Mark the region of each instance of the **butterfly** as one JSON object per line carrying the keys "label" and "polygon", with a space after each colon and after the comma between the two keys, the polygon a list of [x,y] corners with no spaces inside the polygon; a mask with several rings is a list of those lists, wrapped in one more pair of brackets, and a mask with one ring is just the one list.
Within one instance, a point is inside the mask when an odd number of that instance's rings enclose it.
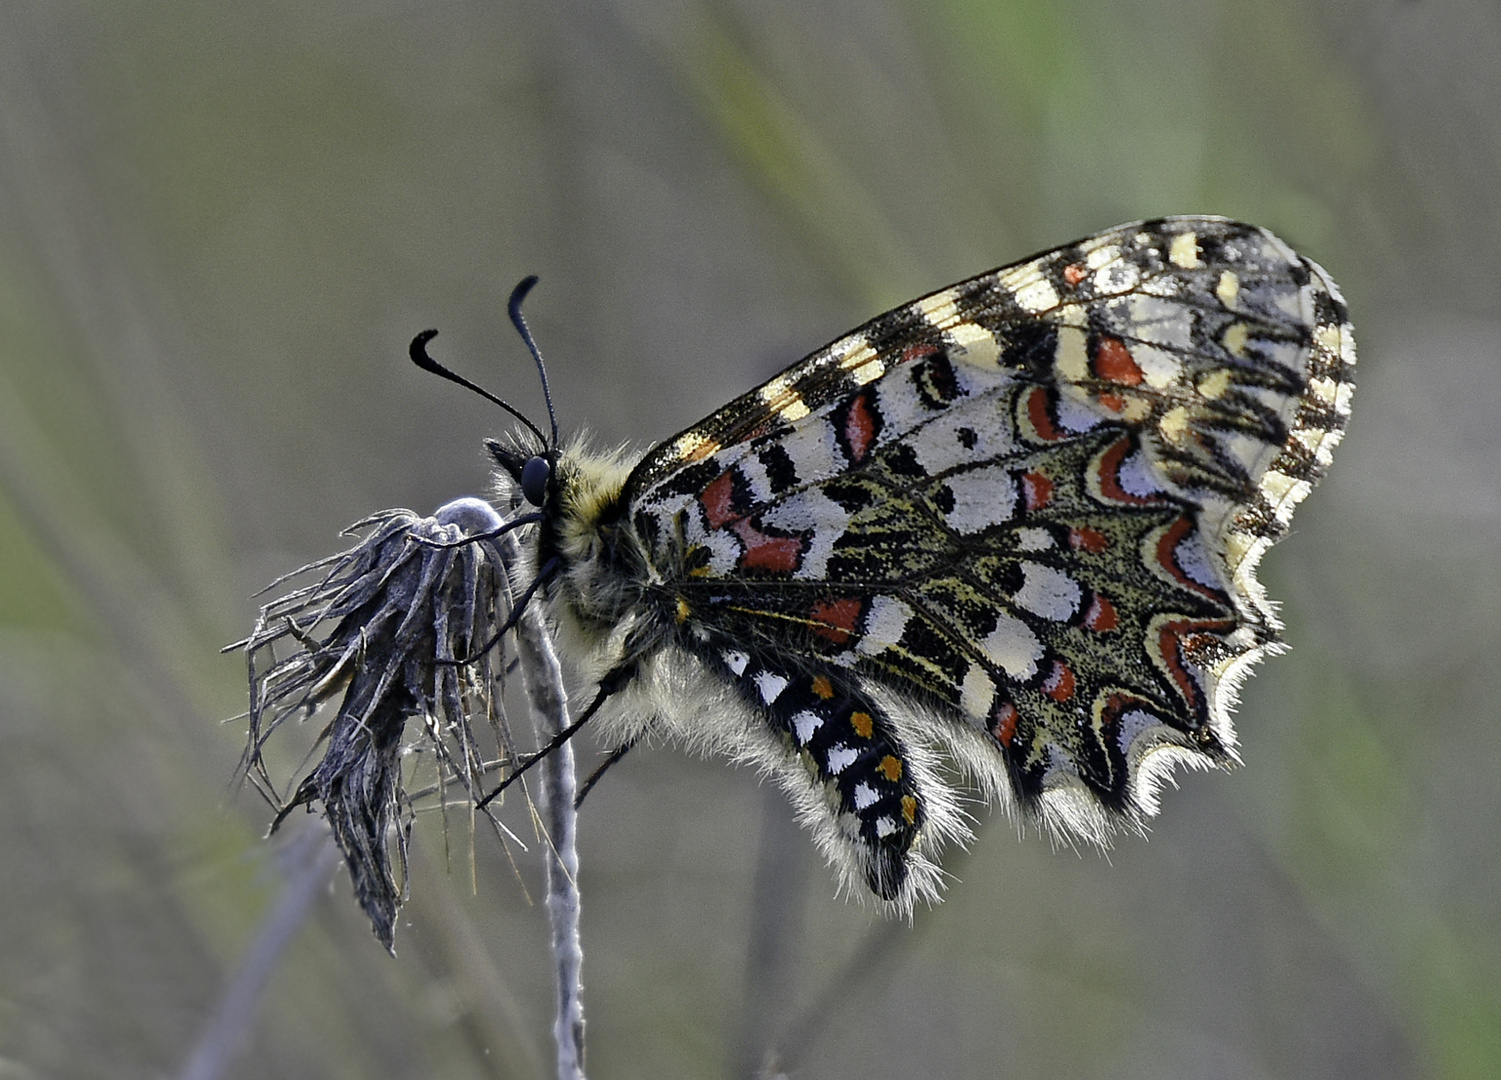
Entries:
{"label": "butterfly", "polygon": [[1278,622],[1255,569],[1328,465],[1349,415],[1355,354],[1346,305],[1330,276],[1265,230],[1215,217],[1175,217],[1127,224],[949,287],[872,319],[636,459],[536,437],[486,443],[499,467],[501,498],[536,515],[524,538],[527,565],[574,668],[602,688],[596,725],[623,742],[656,735],[753,765],[777,780],[840,878],[903,910],[938,895],[941,848],[972,837],[966,800],[977,796],[1066,836],[1104,843],[1117,827],[1140,829],[1175,766],[1226,766],[1238,760],[1231,714],[1237,687],[1255,661],[1278,649]]}

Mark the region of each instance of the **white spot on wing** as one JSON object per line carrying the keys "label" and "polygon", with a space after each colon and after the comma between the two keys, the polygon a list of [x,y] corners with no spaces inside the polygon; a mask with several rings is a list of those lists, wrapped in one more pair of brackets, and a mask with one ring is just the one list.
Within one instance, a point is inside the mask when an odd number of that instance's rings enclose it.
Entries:
{"label": "white spot on wing", "polygon": [[1075,388],[1069,393],[1060,394],[1055,412],[1059,427],[1066,431],[1081,432],[1091,430],[1104,421],[1104,417],[1091,405],[1085,403],[1087,399],[1080,400],[1079,391]]}
{"label": "white spot on wing", "polygon": [[1038,276],[1014,289],[1014,298],[1023,309],[1033,313],[1042,313],[1057,307],[1060,302],[1060,297],[1051,283],[1044,278]]}
{"label": "white spot on wing", "polygon": [[955,293],[950,289],[942,291],[917,302],[916,309],[935,329],[943,330],[958,318]]}
{"label": "white spot on wing", "polygon": [[[741,553],[740,544],[732,535],[723,530],[712,530],[695,537],[697,543],[709,551],[709,559],[706,568],[712,576],[729,576],[736,570]],[[702,532],[696,528],[694,532]]]}
{"label": "white spot on wing", "polygon": [[1140,709],[1131,709],[1120,716],[1117,722],[1117,745],[1123,753],[1129,751],[1131,744],[1141,732],[1160,723],[1155,716]]}
{"label": "white spot on wing", "polygon": [[863,385],[881,377],[887,365],[880,358],[863,334],[854,334],[833,346],[830,351],[836,358],[841,369],[849,373],[856,382]]}
{"label": "white spot on wing", "polygon": [[1121,255],[1119,245],[1110,242],[1094,248],[1087,253],[1084,264],[1091,270],[1098,270],[1119,259]]}
{"label": "white spot on wing", "polygon": [[700,433],[690,431],[680,436],[673,445],[672,452],[677,459],[684,462],[699,461],[714,454],[721,448],[718,442]]}
{"label": "white spot on wing", "polygon": [[991,663],[1015,680],[1026,681],[1035,676],[1043,653],[1043,647],[1033,631],[1022,620],[1001,613],[996,626],[979,646]]}
{"label": "white spot on wing", "polygon": [[1086,333],[1082,328],[1067,326],[1058,329],[1055,356],[1056,368],[1060,375],[1072,381],[1081,382],[1089,377]]}
{"label": "white spot on wing", "polygon": [[1197,233],[1189,231],[1176,235],[1171,242],[1169,252],[1169,260],[1176,265],[1184,269],[1196,269],[1202,265],[1199,255]]}
{"label": "white spot on wing", "polygon": [[954,507],[944,515],[946,523],[957,532],[964,534],[974,534],[1011,519],[1014,513],[1018,498],[1015,478],[1002,465],[990,465],[954,475],[948,480],[948,488],[953,497]]}
{"label": "white spot on wing", "polygon": [[1055,546],[1053,536],[1047,529],[1040,527],[1026,527],[1017,531],[1016,536],[1017,549],[1024,551],[1037,551],[1050,550]]}
{"label": "white spot on wing", "polygon": [[801,396],[784,376],[778,376],[760,388],[758,395],[763,404],[789,422],[794,422],[808,415],[810,411]]}
{"label": "white spot on wing", "polygon": [[913,613],[909,605],[899,599],[883,595],[872,597],[864,622],[857,648],[862,652],[873,655],[898,642]]}
{"label": "white spot on wing", "polygon": [[1213,564],[1197,530],[1182,538],[1174,550],[1174,560],[1178,567],[1192,580],[1209,588],[1218,589],[1223,588],[1223,584],[1218,578],[1213,568]]}
{"label": "white spot on wing", "polygon": [[985,369],[993,369],[998,366],[1001,350],[995,335],[975,322],[961,322],[949,329],[946,336],[953,344],[949,351],[950,358],[954,361]]}
{"label": "white spot on wing", "polygon": [[1019,564],[1023,575],[1023,582],[1014,595],[1014,600],[1022,609],[1055,622],[1065,621],[1075,614],[1081,601],[1082,593],[1080,586],[1064,572],[1035,562],[1024,561]]}
{"label": "white spot on wing", "polygon": [[[1016,446],[1011,429],[1002,423],[999,410],[977,407],[972,409],[950,410],[938,415],[906,437],[905,443],[928,474],[945,472],[964,462],[998,458],[1015,452]],[[967,440],[974,445],[967,447],[960,437],[961,429],[968,432]]]}
{"label": "white spot on wing", "polygon": [[1140,283],[1140,269],[1133,263],[1121,261],[1103,267],[1094,274],[1094,286],[1097,293],[1109,295],[1127,292],[1133,289]]}
{"label": "white spot on wing", "polygon": [[1148,498],[1161,494],[1163,490],[1145,453],[1139,447],[1122,462],[1117,472],[1117,477],[1120,487],[1129,494],[1139,497]]}
{"label": "white spot on wing", "polygon": [[825,420],[810,423],[784,435],[779,441],[780,448],[786,452],[800,481],[804,483],[817,483],[845,470],[847,465],[838,449],[831,424]]}
{"label": "white spot on wing", "polygon": [[994,685],[987,670],[980,663],[971,663],[962,684],[960,706],[967,716],[982,719],[988,716],[994,701],[995,693]]}

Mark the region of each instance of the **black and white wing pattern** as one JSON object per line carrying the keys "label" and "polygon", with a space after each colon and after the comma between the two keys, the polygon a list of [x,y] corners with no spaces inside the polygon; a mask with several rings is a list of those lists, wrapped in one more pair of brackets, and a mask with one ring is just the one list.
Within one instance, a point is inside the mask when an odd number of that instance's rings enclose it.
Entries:
{"label": "black and white wing pattern", "polygon": [[[1262,229],[1217,218],[1179,217],[1125,225],[910,302],[818,351],[632,463],[573,447],[557,456],[531,543],[565,650],[584,674],[618,687],[602,714],[622,739],[657,733],[758,765],[780,781],[833,865],[901,909],[937,894],[939,848],[970,836],[962,800],[968,788],[1067,834],[1103,842],[1115,826],[1140,827],[1173,765],[1224,765],[1236,760],[1230,712],[1238,682],[1277,642],[1278,622],[1254,571],[1329,463],[1349,414],[1355,351],[1344,302],[1326,272]],[[519,456],[496,453],[510,471]]]}

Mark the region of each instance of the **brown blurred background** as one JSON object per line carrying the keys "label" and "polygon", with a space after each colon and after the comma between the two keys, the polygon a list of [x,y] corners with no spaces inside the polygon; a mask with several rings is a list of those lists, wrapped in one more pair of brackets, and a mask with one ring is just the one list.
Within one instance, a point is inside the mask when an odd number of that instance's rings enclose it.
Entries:
{"label": "brown blurred background", "polygon": [[[749,773],[659,747],[631,754],[590,798],[580,828],[591,1073],[601,1078],[747,1076],[768,1063],[798,1077],[1493,1077],[1501,1075],[1501,812],[1501,15],[1490,2],[976,0],[357,3],[9,1],[0,12],[0,1079],[177,1075],[287,882],[285,854],[308,818],[265,844],[266,805],[231,783],[242,740],[243,660],[217,651],[250,627],[255,589],[339,545],[339,528],[385,506],[433,507],[488,482],[479,444],[505,417],[404,359],[415,331],[440,326],[434,354],[539,414],[534,374],[502,311],[506,291],[527,272],[542,275],[528,311],[549,361],[562,425],[646,446],[870,316],[922,292],[1124,220],[1170,212],[1224,213],[1269,226],[1334,273],[1354,311],[1362,357],[1353,424],[1329,478],[1264,567],[1294,649],[1262,666],[1238,712],[1245,769],[1183,778],[1150,837],[1080,856],[990,819],[941,906],[895,926],[842,898],[778,795]],[[549,970],[536,855],[479,838],[427,815],[415,830],[412,892],[391,959],[378,947],[339,873],[316,900],[245,1027],[232,1077],[542,1077],[551,1075]]]}

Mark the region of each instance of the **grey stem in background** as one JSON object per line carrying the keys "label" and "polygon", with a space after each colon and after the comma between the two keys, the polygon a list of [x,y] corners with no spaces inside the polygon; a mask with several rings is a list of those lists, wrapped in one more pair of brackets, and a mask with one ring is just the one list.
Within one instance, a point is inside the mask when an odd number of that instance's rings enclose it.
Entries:
{"label": "grey stem in background", "polygon": [[[576,782],[572,744],[565,742],[540,762],[543,819],[551,842],[546,854],[546,902],[556,974],[556,1010],[553,1035],[558,1049],[558,1080],[585,1080],[581,967],[583,957],[579,926],[581,904],[575,836],[577,815],[574,806]],[[522,680],[538,730],[539,743],[544,744],[568,726],[569,720],[561,669],[538,602],[530,603],[515,628]],[[514,540],[509,536],[502,539],[509,565],[518,565],[519,555]]]}
{"label": "grey stem in background", "polygon": [[265,914],[243,960],[222,992],[215,1012],[176,1080],[215,1080],[226,1073],[237,1051],[248,1041],[259,1002],[284,952],[303,925],[317,897],[325,891],[339,862],[339,853],[327,825],[308,827],[289,847],[281,860],[287,879],[274,906]]}

